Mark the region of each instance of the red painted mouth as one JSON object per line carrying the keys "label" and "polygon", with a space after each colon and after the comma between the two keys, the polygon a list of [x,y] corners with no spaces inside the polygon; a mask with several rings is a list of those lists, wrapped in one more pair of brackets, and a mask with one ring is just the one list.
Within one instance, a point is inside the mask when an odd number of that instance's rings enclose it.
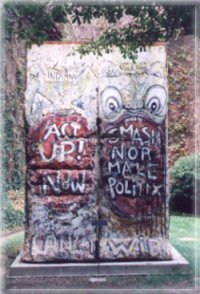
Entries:
{"label": "red painted mouth", "polygon": [[110,208],[117,214],[124,217],[142,218],[152,217],[157,214],[162,212],[162,207],[164,207],[166,195],[166,187],[165,158],[166,154],[165,145],[165,124],[159,125],[146,115],[141,113],[135,116],[124,115],[113,124],[104,124],[102,129],[103,137],[101,141],[102,147],[102,154],[101,156],[103,180],[105,184],[105,192],[109,200]]}

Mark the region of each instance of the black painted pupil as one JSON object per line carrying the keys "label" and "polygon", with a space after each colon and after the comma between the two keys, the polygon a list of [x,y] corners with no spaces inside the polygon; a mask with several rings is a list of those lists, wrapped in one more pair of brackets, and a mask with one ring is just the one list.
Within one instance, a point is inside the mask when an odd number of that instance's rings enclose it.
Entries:
{"label": "black painted pupil", "polygon": [[154,111],[157,109],[157,103],[155,102],[153,102],[151,106],[151,110]]}
{"label": "black painted pupil", "polygon": [[109,108],[113,111],[114,111],[116,107],[115,107],[114,103],[110,103],[109,106]]}

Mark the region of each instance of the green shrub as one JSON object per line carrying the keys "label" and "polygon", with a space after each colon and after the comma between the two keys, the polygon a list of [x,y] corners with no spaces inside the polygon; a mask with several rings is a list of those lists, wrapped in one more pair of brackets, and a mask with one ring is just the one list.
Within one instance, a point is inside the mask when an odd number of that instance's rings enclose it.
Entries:
{"label": "green shrub", "polygon": [[16,210],[13,206],[11,202],[8,198],[7,196],[5,197],[4,206],[2,210],[2,219],[3,221],[1,225],[1,229],[10,229],[18,226],[22,226],[24,223],[24,212],[20,210]]}
{"label": "green shrub", "polygon": [[[171,181],[170,188],[170,207],[172,211],[190,213],[194,212],[195,196],[195,179],[197,184],[200,180],[200,154],[192,154],[192,155],[181,157],[176,161],[170,172]],[[196,163],[196,169],[195,166],[195,161]]]}

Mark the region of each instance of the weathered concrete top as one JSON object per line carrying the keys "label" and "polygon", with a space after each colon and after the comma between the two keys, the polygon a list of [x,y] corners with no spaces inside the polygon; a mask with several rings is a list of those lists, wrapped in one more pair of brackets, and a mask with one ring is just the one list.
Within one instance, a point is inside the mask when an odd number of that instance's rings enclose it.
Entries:
{"label": "weathered concrete top", "polygon": [[[69,113],[76,112],[80,113],[88,119],[89,126],[92,130],[96,130],[96,118],[99,114],[102,119],[107,119],[111,120],[116,119],[110,112],[107,101],[107,95],[116,95],[117,102],[122,108],[138,110],[145,107],[148,112],[150,106],[149,102],[150,96],[154,96],[156,92],[160,94],[160,106],[162,109],[154,118],[159,121],[166,114],[167,88],[166,55],[164,46],[159,45],[147,48],[146,52],[140,52],[135,63],[124,59],[116,48],[111,54],[105,54],[101,57],[91,54],[81,57],[78,53],[74,54],[79,45],[75,44],[56,44],[46,44],[42,46],[34,46],[28,51],[26,105],[26,117],[29,125],[33,126],[40,121],[46,113],[55,113],[64,109]],[[97,102],[100,98],[100,113],[97,115]],[[165,91],[160,86],[164,87]]]}

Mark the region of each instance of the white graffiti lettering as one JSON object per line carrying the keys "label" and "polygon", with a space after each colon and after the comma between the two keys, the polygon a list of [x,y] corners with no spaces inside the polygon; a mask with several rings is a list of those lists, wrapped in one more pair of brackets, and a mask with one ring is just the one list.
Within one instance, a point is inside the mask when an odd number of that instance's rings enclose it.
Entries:
{"label": "white graffiti lettering", "polygon": [[82,172],[79,177],[79,179],[76,179],[72,178],[67,174],[64,175],[64,178],[61,177],[61,172],[57,171],[55,176],[47,174],[43,176],[42,191],[44,195],[47,195],[47,191],[48,187],[50,188],[55,195],[59,195],[63,192],[70,192],[70,191],[74,194],[84,194],[86,185],[85,184],[85,179],[86,177],[85,172]]}
{"label": "white graffiti lettering", "polygon": [[147,160],[151,160],[151,151],[149,147],[138,147],[140,148],[133,146],[126,146],[125,143],[121,143],[119,147],[115,146],[113,148],[111,154],[111,159],[114,160],[118,159],[123,160],[125,160],[126,154],[127,154],[128,159],[131,161],[138,160],[143,161]]}
{"label": "white graffiti lettering", "polygon": [[161,144],[160,132],[159,129],[156,133],[154,130],[149,130],[148,127],[144,127],[140,128],[135,127],[132,125],[127,126],[129,127],[122,126],[121,125],[119,129],[117,128],[113,128],[108,131],[108,133],[111,137],[113,136],[114,138],[109,139],[109,143],[112,144],[119,142],[119,138],[117,135],[119,131],[120,137],[125,137],[133,143],[137,143],[137,141],[140,145],[141,146],[148,145],[152,145],[157,144],[159,147]]}
{"label": "white graffiti lettering", "polygon": [[132,198],[135,197],[141,197],[147,195],[157,196],[161,196],[162,194],[161,193],[162,185],[158,186],[154,184],[150,184],[142,182],[134,182],[133,180],[129,180],[125,179],[120,181],[113,177],[109,177],[108,180],[110,195],[110,197],[113,201],[118,196],[128,196]]}
{"label": "white graffiti lettering", "polygon": [[79,140],[76,146],[75,143],[74,143],[70,141],[66,141],[59,143],[61,144],[57,143],[52,144],[52,149],[51,156],[49,157],[46,156],[44,148],[42,144],[41,143],[38,147],[39,153],[42,159],[42,161],[46,162],[50,162],[56,159],[60,163],[65,161],[66,159],[71,160],[75,159],[74,158],[74,156],[70,156],[71,154],[75,152],[78,154],[76,159],[80,161],[82,159],[82,155],[84,151],[84,147],[85,143],[83,140]]}
{"label": "white graffiti lettering", "polygon": [[[82,126],[75,122],[66,122],[68,123],[64,123],[59,129],[55,123],[49,126],[47,131],[43,139],[46,140],[48,139],[51,134],[52,136],[52,134],[56,136],[56,139],[59,139],[60,137],[71,136],[76,136],[78,135],[78,131],[81,127]],[[67,127],[70,127],[72,129],[72,133],[71,134]]]}

